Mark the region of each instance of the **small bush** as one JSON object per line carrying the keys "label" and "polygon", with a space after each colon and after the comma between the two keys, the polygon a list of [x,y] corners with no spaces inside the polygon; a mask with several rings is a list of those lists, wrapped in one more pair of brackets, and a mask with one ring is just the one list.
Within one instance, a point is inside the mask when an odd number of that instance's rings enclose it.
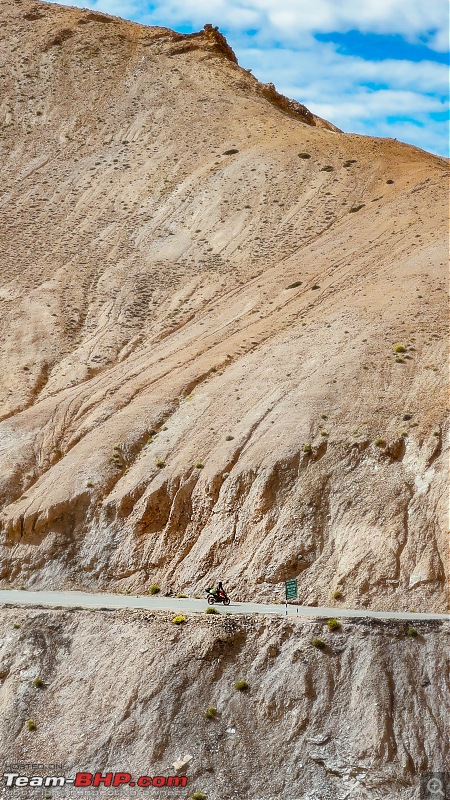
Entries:
{"label": "small bush", "polygon": [[89,488],[93,488],[94,484],[92,482],[88,481],[86,484],[86,487]]}
{"label": "small bush", "polygon": [[234,439],[234,436],[231,435],[227,435],[225,438],[226,441],[230,441]]}
{"label": "small bush", "polygon": [[392,185],[390,184],[394,184],[394,181],[391,179],[390,179],[386,181],[386,183]]}
{"label": "small bush", "polygon": [[343,594],[341,590],[339,589],[337,589],[333,591],[332,596],[334,600],[340,600],[343,598]]}
{"label": "small bush", "polygon": [[242,679],[235,682],[235,689],[241,692],[245,692],[249,690],[251,688],[249,684],[246,680],[242,680]]}
{"label": "small bush", "polygon": [[418,636],[418,631],[414,627],[410,626],[407,628],[406,635],[413,638]]}
{"label": "small bush", "polygon": [[239,150],[235,148],[231,148],[226,151],[224,151],[223,155],[230,155],[235,154],[239,152]]}
{"label": "small bush", "polygon": [[178,593],[177,595],[176,593],[176,598],[178,599],[182,599],[187,597],[188,596],[182,593]]}
{"label": "small bush", "polygon": [[156,584],[152,584],[149,589],[148,592],[150,595],[155,595],[160,593],[160,587]]}
{"label": "small bush", "polygon": [[201,791],[197,791],[192,794],[191,795],[191,800],[206,800],[206,794]]}
{"label": "small bush", "polygon": [[295,281],[286,287],[286,289],[291,289],[296,288],[302,285],[302,281]]}
{"label": "small bush", "polygon": [[374,440],[374,444],[376,447],[383,448],[386,446],[386,443],[384,439],[380,437],[378,437]]}
{"label": "small bush", "polygon": [[395,353],[402,353],[406,352],[406,347],[402,344],[398,344],[394,346],[393,351]]}
{"label": "small bush", "polygon": [[330,165],[328,165],[321,168],[321,171],[324,171],[329,172],[334,171],[334,167]]}
{"label": "small bush", "polygon": [[30,719],[26,721],[26,727],[28,731],[32,731],[36,730],[37,727],[35,722],[31,719]]}
{"label": "small bush", "polygon": [[311,444],[307,443],[306,442],[303,446],[303,452],[307,454],[309,454],[313,451],[312,450]]}
{"label": "small bush", "polygon": [[14,623],[13,626],[14,629],[19,629],[21,627],[19,623]]}
{"label": "small bush", "polygon": [[212,705],[211,705],[206,709],[205,713],[205,717],[208,719],[213,719],[216,717],[217,711],[216,707]]}
{"label": "small bush", "polygon": [[330,630],[334,631],[339,630],[342,626],[341,622],[338,620],[334,618],[327,620],[327,625]]}
{"label": "small bush", "polygon": [[181,615],[177,615],[172,619],[172,623],[176,625],[184,624],[186,622],[186,618],[185,616],[180,614]]}
{"label": "small bush", "polygon": [[321,419],[325,420],[328,419],[328,415],[325,413],[323,413],[320,415]]}
{"label": "small bush", "polygon": [[311,158],[310,154],[309,154],[305,152],[302,152],[298,154],[298,157],[302,159],[307,159]]}
{"label": "small bush", "polygon": [[320,285],[316,284],[315,284],[311,287],[313,291],[314,290],[318,290],[320,289]]}
{"label": "small bush", "polygon": [[312,646],[318,649],[323,649],[326,647],[326,643],[320,638],[313,638],[311,641]]}
{"label": "small bush", "polygon": [[163,468],[165,465],[165,461],[159,458],[158,458],[155,463],[158,468]]}
{"label": "small bush", "polygon": [[349,209],[349,213],[355,213],[362,209],[365,205],[366,204],[360,204],[360,205],[352,207]]}
{"label": "small bush", "polygon": [[324,428],[321,432],[321,436],[322,436],[326,437],[329,436],[329,432],[325,429]]}
{"label": "small bush", "polygon": [[39,677],[37,677],[33,682],[34,687],[37,688],[43,688],[44,686],[44,681]]}
{"label": "small bush", "polygon": [[218,610],[213,606],[208,606],[208,607],[205,611],[206,614],[219,614]]}
{"label": "small bush", "polygon": [[205,465],[201,462],[199,461],[195,463],[195,468],[198,469],[202,469],[204,466]]}

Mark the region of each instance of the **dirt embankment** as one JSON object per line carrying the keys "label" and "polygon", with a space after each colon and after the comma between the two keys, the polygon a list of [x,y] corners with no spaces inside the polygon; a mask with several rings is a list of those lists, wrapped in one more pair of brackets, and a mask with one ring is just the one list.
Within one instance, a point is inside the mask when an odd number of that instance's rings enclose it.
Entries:
{"label": "dirt embankment", "polygon": [[[323,620],[291,621],[280,619],[189,616],[179,627],[164,613],[29,611],[10,608],[1,610],[0,687],[0,744],[4,760],[67,764],[68,777],[79,771],[127,771],[134,775],[173,775],[173,761],[186,754],[194,756],[187,771],[189,791],[203,791],[209,800],[250,800],[347,798],[350,792],[359,799],[414,800],[422,774],[446,770],[446,726],[448,715],[445,670],[448,625],[419,623],[414,631],[405,624],[362,621],[344,622],[341,629],[331,632]],[[128,789],[126,797],[148,797],[148,790]],[[234,684],[246,680],[248,688],[240,692]],[[322,650],[311,643],[318,639],[325,643]],[[28,731],[27,720],[35,722],[36,730]],[[65,800],[65,790],[58,789],[58,798]]]}

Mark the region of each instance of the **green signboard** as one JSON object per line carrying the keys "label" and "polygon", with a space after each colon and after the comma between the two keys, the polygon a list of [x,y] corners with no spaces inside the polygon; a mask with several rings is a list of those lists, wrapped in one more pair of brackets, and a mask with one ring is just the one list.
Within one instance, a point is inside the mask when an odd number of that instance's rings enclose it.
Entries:
{"label": "green signboard", "polygon": [[298,592],[297,585],[297,580],[292,579],[290,580],[286,580],[285,583],[286,601],[298,598],[297,597]]}

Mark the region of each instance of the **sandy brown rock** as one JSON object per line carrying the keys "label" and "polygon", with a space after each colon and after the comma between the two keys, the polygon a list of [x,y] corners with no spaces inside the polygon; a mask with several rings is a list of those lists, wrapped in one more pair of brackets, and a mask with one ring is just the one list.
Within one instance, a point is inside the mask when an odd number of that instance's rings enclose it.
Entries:
{"label": "sandy brown rock", "polygon": [[[280,619],[188,616],[185,625],[173,626],[170,615],[160,613],[27,611],[12,608],[1,610],[0,675],[0,746],[7,762],[26,757],[37,763],[65,763],[69,777],[79,770],[128,771],[132,774],[173,775],[172,762],[188,753],[194,757],[187,772],[190,790],[204,791],[209,800],[229,800],[238,796],[250,800],[348,798],[350,790],[360,800],[416,798],[421,774],[445,770],[448,699],[444,680],[448,630],[442,623],[419,623],[416,637],[407,636],[405,624],[368,621],[345,622],[340,631],[331,633],[322,620],[287,621]],[[327,646],[320,651],[310,644],[313,638],[321,637]],[[246,680],[250,691],[240,692],[234,688],[237,680]],[[212,705],[218,712],[213,720],[205,719],[205,710]],[[125,796],[149,797],[136,787]],[[30,733],[23,724],[32,718],[37,729]],[[43,681],[42,689],[34,687],[36,677]],[[58,797],[65,800],[65,790],[58,790]]]}
{"label": "sandy brown rock", "polygon": [[447,606],[447,369],[445,161],[399,142],[344,134],[301,108],[289,107],[238,65],[229,47],[212,27],[189,38],[163,28],[149,28],[95,13],[37,2],[8,0],[1,5],[1,176],[0,502],[1,580],[19,585],[143,588],[156,581],[164,590],[198,592],[219,576],[237,597],[277,598],[283,578],[298,577],[302,602],[327,603],[338,588],[346,605],[441,610]]}

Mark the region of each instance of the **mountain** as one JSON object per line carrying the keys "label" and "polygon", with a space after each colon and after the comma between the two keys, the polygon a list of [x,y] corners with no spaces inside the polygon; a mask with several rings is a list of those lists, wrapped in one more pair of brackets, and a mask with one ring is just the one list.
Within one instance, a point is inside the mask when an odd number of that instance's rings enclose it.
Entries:
{"label": "mountain", "polygon": [[447,608],[447,358],[445,160],[396,141],[344,133],[240,68],[228,43],[211,24],[192,36],[143,26],[94,12],[28,0],[4,0],[1,6],[0,285],[0,537],[1,581],[11,586],[118,589],[140,593],[156,582],[164,592],[195,594],[220,577],[235,598],[281,599],[285,578],[297,578],[302,603],[427,610]]}

